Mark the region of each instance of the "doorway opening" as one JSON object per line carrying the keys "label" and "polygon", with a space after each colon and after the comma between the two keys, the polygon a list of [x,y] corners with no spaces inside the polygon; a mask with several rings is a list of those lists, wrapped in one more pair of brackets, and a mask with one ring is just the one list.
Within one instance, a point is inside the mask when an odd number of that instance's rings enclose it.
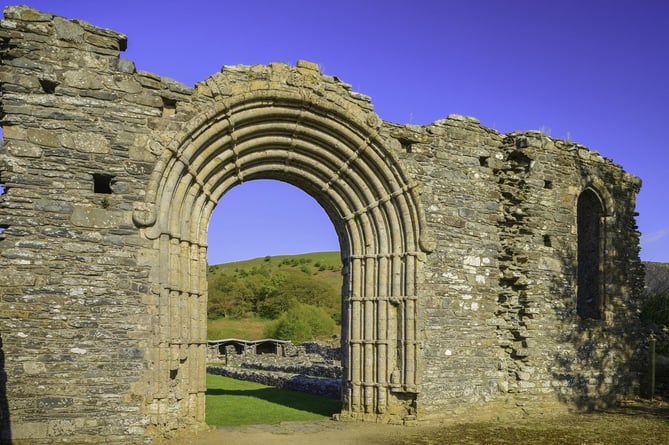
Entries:
{"label": "doorway opening", "polygon": [[274,180],[253,180],[234,187],[223,196],[211,216],[208,232],[208,263],[212,265],[260,257],[295,254],[323,251],[339,251],[339,240],[330,220],[325,212],[316,200],[300,189],[285,182]]}
{"label": "doorway opening", "polygon": [[[220,199],[210,219],[208,231],[208,293],[207,316],[208,360],[206,422],[213,425],[227,426],[297,420],[319,420],[340,412],[341,358],[342,265],[338,237],[328,216],[317,201],[299,188],[278,180],[253,180],[233,187]],[[325,398],[301,391],[315,388],[329,392]],[[259,386],[258,382],[273,382],[270,388]],[[297,389],[298,393],[289,393],[281,387]]]}

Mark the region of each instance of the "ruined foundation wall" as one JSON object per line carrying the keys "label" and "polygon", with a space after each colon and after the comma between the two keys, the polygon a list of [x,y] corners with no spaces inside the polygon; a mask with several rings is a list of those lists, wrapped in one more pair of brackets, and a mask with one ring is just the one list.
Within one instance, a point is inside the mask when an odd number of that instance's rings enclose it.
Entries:
{"label": "ruined foundation wall", "polygon": [[[533,132],[502,135],[471,118],[454,115],[426,126],[405,126],[381,121],[373,112],[370,100],[333,76],[324,76],[314,64],[227,67],[192,88],[136,69],[131,61],[118,58],[127,41],[122,34],[22,7],[10,7],[0,25],[0,67],[3,143],[0,153],[0,182],[6,187],[0,201],[0,260],[0,342],[3,437],[36,444],[58,441],[139,443],[203,424],[206,339],[206,230],[209,214],[224,191],[242,181],[259,177],[290,181],[315,197],[333,219],[344,253],[345,416],[405,423],[464,411],[498,399],[524,403],[553,400],[590,408],[630,389],[630,356],[635,340],[635,298],[643,287],[634,206],[641,181],[586,147]],[[578,313],[579,253],[578,202],[585,192],[599,200],[596,277],[601,284],[593,319]],[[289,140],[289,148],[275,150],[276,168],[265,154]],[[343,186],[356,175],[351,191]]]}

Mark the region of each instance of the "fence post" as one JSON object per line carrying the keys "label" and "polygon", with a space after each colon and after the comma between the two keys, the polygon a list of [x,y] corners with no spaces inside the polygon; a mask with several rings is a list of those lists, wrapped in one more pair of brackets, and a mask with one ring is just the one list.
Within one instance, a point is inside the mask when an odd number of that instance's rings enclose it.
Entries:
{"label": "fence post", "polygon": [[656,339],[654,333],[655,332],[651,332],[649,339],[649,365],[650,382],[649,394],[650,400],[654,400],[655,384],[655,369],[656,353],[655,355]]}

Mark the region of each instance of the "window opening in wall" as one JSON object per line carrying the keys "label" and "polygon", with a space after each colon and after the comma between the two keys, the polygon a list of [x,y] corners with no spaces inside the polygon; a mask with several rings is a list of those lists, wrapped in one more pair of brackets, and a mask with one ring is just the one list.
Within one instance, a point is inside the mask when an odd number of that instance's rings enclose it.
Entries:
{"label": "window opening in wall", "polygon": [[552,243],[551,240],[550,235],[543,235],[543,240],[544,246],[548,247],[552,247]]}
{"label": "window opening in wall", "polygon": [[488,161],[489,157],[487,156],[482,156],[478,158],[480,159],[479,160],[480,166],[484,167],[488,167]]}
{"label": "window opening in wall", "polygon": [[163,117],[173,116],[176,112],[176,100],[168,98],[163,97],[162,99],[163,103],[162,111],[163,113]]}
{"label": "window opening in wall", "polygon": [[112,194],[112,188],[111,188],[114,176],[106,174],[99,174],[95,173],[92,174],[93,178],[94,188],[94,193],[103,194]]}
{"label": "window opening in wall", "polygon": [[591,190],[585,190],[579,197],[577,207],[577,215],[578,247],[577,256],[578,276],[577,299],[577,312],[582,318],[601,319],[602,315],[602,233],[601,219],[604,213],[600,198]]}
{"label": "window opening in wall", "polygon": [[40,86],[41,86],[43,91],[48,94],[52,94],[55,93],[55,90],[59,83],[53,80],[48,79],[44,78],[40,78],[39,80]]}
{"label": "window opening in wall", "polygon": [[553,184],[552,181],[548,180],[545,180],[544,183],[544,188],[547,189],[551,189],[553,188]]}

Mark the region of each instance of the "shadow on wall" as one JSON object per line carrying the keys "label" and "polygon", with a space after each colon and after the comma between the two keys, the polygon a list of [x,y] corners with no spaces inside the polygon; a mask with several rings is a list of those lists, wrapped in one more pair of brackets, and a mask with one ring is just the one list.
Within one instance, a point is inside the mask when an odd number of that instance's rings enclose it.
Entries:
{"label": "shadow on wall", "polygon": [[[553,378],[562,385],[559,392],[560,400],[573,403],[581,410],[591,410],[612,405],[621,398],[639,395],[639,384],[646,355],[643,343],[644,326],[638,316],[640,300],[643,289],[644,268],[639,259],[639,243],[630,238],[608,235],[624,228],[631,235],[638,232],[633,209],[618,214],[614,219],[605,218],[614,212],[613,208],[606,208],[605,200],[598,194],[604,191],[594,191],[587,187],[578,198],[577,220],[578,230],[576,252],[566,248],[562,260],[564,271],[577,279],[578,289],[586,289],[588,293],[578,292],[575,308],[573,290],[556,280],[552,294],[560,297],[563,305],[556,313],[557,319],[562,319],[560,340],[572,348],[554,352],[559,368],[553,372]],[[582,164],[578,164],[584,179],[589,173]],[[579,265],[585,269],[585,273],[579,272]]]}
{"label": "shadow on wall", "polygon": [[[562,322],[558,338],[565,347],[555,350],[555,360],[556,366],[552,371],[554,385],[558,386],[558,398],[563,402],[573,404],[579,409],[588,411],[611,406],[621,399],[638,395],[638,387],[644,358],[644,350],[641,346],[643,335],[643,327],[635,310],[636,296],[632,294],[632,301],[620,301],[618,296],[608,296],[617,300],[603,305],[613,308],[612,312],[605,313],[605,306],[600,309],[604,312],[597,317],[591,318],[579,313],[574,301],[573,289],[556,279],[553,283],[552,295],[559,298],[563,305],[555,305],[556,318]],[[575,255],[567,253],[562,261],[568,273],[576,265]]]}
{"label": "shadow on wall", "polygon": [[12,440],[10,421],[10,416],[6,390],[7,376],[5,370],[5,362],[2,338],[0,334],[0,444],[10,444]]}
{"label": "shadow on wall", "polygon": [[[553,187],[546,181],[541,192],[532,192],[532,153],[524,150],[528,145],[526,138],[516,139],[510,137],[505,141],[510,148],[506,168],[498,173],[503,199],[504,231],[501,235],[500,271],[499,315],[507,320],[511,336],[504,343],[512,361],[508,369],[510,390],[519,392],[533,391],[532,373],[538,371],[531,357],[537,350],[545,354],[549,365],[546,376],[561,402],[586,410],[609,406],[621,396],[631,396],[636,391],[645,351],[641,346],[643,327],[638,316],[638,300],[643,289],[643,266],[638,259],[638,241],[633,238],[637,231],[633,209],[626,209],[613,218],[607,218],[607,206],[588,185],[579,197],[578,230],[576,246],[564,232],[554,237],[537,231],[544,223],[541,212],[537,213],[543,193]],[[554,344],[546,345],[537,339],[538,328],[550,333],[546,338],[555,339]],[[593,174],[579,163],[580,178],[589,178]],[[549,306],[554,313],[544,321],[541,315]],[[537,252],[527,252],[526,245],[538,245]],[[605,183],[613,183],[615,178],[603,177]],[[537,240],[543,235],[543,247]],[[609,202],[609,214],[614,210]],[[626,232],[630,234],[626,237],[618,234]],[[621,199],[627,199],[624,190]],[[528,267],[536,262],[538,267]]]}

